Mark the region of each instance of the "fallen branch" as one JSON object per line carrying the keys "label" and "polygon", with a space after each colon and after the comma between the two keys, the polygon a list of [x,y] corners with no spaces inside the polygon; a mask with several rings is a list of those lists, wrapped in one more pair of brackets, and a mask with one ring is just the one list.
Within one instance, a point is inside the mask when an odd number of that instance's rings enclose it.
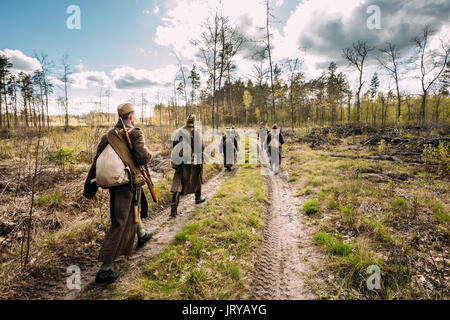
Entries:
{"label": "fallen branch", "polygon": [[378,160],[391,161],[395,161],[395,159],[391,156],[369,156],[361,155],[357,156],[353,155],[332,154],[329,155],[332,157],[342,158],[359,159]]}

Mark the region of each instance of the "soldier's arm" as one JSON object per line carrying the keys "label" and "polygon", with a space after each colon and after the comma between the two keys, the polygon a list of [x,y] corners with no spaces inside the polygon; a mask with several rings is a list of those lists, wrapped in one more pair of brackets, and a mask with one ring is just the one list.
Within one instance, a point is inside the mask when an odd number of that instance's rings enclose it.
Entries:
{"label": "soldier's arm", "polygon": [[90,198],[94,197],[97,191],[98,191],[98,187],[94,181],[93,180],[96,176],[96,163],[97,159],[101,153],[106,147],[108,145],[108,141],[107,140],[106,135],[104,135],[101,140],[97,148],[96,156],[94,158],[93,162],[89,171],[84,185],[83,196]]}
{"label": "soldier's arm", "polygon": [[223,153],[223,151],[225,148],[225,136],[222,136],[222,138],[219,145],[219,153]]}
{"label": "soldier's arm", "polygon": [[149,150],[145,144],[145,140],[144,135],[141,129],[137,128],[136,128],[130,132],[130,139],[132,143],[133,147],[133,149],[134,157],[138,165],[144,165],[148,164],[151,159],[151,155]]}

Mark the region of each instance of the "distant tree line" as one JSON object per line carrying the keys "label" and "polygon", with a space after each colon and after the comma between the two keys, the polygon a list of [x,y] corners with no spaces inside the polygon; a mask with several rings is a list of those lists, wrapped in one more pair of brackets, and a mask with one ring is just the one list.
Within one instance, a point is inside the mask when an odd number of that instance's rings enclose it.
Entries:
{"label": "distant tree line", "polygon": [[[180,68],[173,81],[173,92],[167,101],[162,102],[158,93],[152,116],[146,112],[149,102],[145,94],[130,99],[141,111],[141,120],[144,124],[178,126],[188,113],[194,112],[204,124],[217,128],[221,125],[239,124],[248,125],[262,121],[279,123],[293,128],[299,126],[350,123],[374,125],[405,124],[424,126],[431,124],[449,124],[450,45],[441,39],[441,47],[437,49],[430,48],[430,40],[435,32],[431,27],[425,26],[421,34],[411,40],[417,54],[416,59],[401,56],[399,48],[394,43],[387,43],[381,48],[373,47],[365,41],[355,41],[351,47],[342,49],[342,56],[358,73],[358,84],[355,90],[351,91],[348,76],[339,70],[335,62],[330,62],[328,68],[320,76],[308,80],[301,68],[302,64],[299,57],[276,62],[272,61],[270,25],[269,18],[272,14],[266,0],[267,17],[263,39],[249,39],[229,22],[229,18],[218,14],[204,21],[202,33],[191,42],[198,48],[198,65],[187,68],[175,54]],[[23,73],[13,74],[11,61],[5,55],[0,55],[0,126],[5,128],[16,127],[50,127],[49,98],[53,93],[54,86],[51,81],[54,65],[45,54],[37,55],[33,55],[40,63],[42,67],[31,74]],[[57,98],[56,102],[64,116],[64,128],[69,127],[69,95],[71,68],[67,54],[62,57],[58,78],[64,85],[64,95]],[[379,67],[391,77],[394,86],[386,92],[380,91],[380,81],[378,72],[373,73],[368,89],[363,92],[369,59],[378,61]],[[416,95],[406,92],[401,83],[405,62],[408,68],[418,70],[421,93]],[[245,81],[236,76],[236,61],[244,56],[244,48],[250,48],[252,53],[253,71]],[[99,110],[97,124],[110,123],[112,115],[109,111],[110,89],[103,92],[103,85],[100,91],[100,106],[104,97],[108,97],[108,111]],[[200,73],[207,75],[207,82],[202,86]]]}

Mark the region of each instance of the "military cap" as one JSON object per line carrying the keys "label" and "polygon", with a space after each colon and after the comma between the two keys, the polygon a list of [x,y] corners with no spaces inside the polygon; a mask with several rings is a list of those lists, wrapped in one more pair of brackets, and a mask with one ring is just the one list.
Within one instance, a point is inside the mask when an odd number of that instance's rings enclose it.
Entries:
{"label": "military cap", "polygon": [[193,127],[194,125],[195,119],[195,115],[193,114],[189,114],[186,120],[187,127],[188,126]]}
{"label": "military cap", "polygon": [[117,108],[118,115],[121,117],[126,115],[130,113],[135,111],[134,108],[133,104],[129,103],[122,103],[124,104],[120,104]]}

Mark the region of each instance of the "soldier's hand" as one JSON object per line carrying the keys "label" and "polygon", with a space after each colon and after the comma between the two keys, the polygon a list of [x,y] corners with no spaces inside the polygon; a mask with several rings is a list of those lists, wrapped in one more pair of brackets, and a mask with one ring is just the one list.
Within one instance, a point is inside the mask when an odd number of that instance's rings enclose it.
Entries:
{"label": "soldier's hand", "polygon": [[85,196],[85,198],[87,198],[89,200],[93,200],[95,196]]}

